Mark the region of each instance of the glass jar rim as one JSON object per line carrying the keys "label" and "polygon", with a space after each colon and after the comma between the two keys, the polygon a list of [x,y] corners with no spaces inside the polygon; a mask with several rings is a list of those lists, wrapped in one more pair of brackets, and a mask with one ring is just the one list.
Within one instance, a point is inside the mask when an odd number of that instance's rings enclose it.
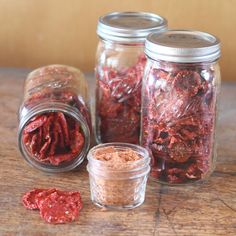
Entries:
{"label": "glass jar rim", "polygon": [[[108,173],[127,174],[127,173],[132,174],[136,174],[134,173],[141,172],[146,171],[146,170],[150,165],[150,159],[148,151],[144,148],[138,145],[127,143],[115,142],[111,142],[113,143],[106,143],[97,145],[91,149],[90,150],[87,156],[88,162],[87,170],[88,168],[88,170],[92,169],[90,167],[94,168],[97,172],[101,172],[101,173],[105,171]],[[133,161],[130,161],[130,163],[126,163],[127,168],[123,169],[118,169],[112,168],[108,165],[111,163],[107,162],[93,158],[93,152],[95,151],[105,147],[114,147],[118,149],[126,149],[130,148],[142,157],[141,159]]]}
{"label": "glass jar rim", "polygon": [[139,145],[128,143],[116,142],[112,142],[110,143],[105,143],[99,144],[90,149],[89,153],[88,154],[87,158],[89,161],[93,161],[99,163],[106,163],[106,162],[96,159],[92,158],[92,153],[96,150],[100,149],[101,148],[107,147],[124,148],[131,148],[132,150],[137,152],[138,151],[142,152],[142,154],[140,153],[137,154],[141,154],[143,158],[130,162],[130,164],[134,164],[132,163],[138,164],[144,161],[148,161],[150,159],[148,151],[143,147]]}
{"label": "glass jar rim", "polygon": [[[18,144],[20,151],[27,162],[38,169],[42,170],[42,171],[55,173],[60,172],[64,172],[69,171],[75,168],[82,163],[89,149],[90,145],[90,131],[87,123],[77,108],[71,107],[70,106],[60,102],[44,102],[46,103],[41,103],[33,108],[30,112],[21,119],[18,130]],[[62,112],[67,115],[70,116],[79,122],[83,131],[85,138],[86,136],[84,147],[77,156],[66,165],[62,166],[55,166],[41,163],[31,157],[25,148],[22,137],[23,137],[22,133],[23,133],[24,128],[30,120],[36,115],[42,114],[47,112]]]}

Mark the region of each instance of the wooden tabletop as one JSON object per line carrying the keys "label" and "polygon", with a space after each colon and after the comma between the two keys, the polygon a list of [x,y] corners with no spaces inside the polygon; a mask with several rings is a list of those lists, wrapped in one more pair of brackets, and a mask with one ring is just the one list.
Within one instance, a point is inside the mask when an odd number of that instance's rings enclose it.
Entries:
{"label": "wooden tabletop", "polygon": [[[23,92],[23,80],[29,71],[25,69],[0,69],[0,197],[0,235],[17,235],[24,236],[31,235],[44,236],[59,235],[85,235],[98,236],[102,235],[113,236],[119,235],[136,236],[157,235],[161,236],[170,235],[190,235],[194,236],[203,235],[218,235],[231,236],[236,235],[236,84],[223,83],[221,96],[218,133],[218,158],[216,170],[208,181],[201,185],[174,187],[162,185],[149,181],[147,187],[145,204],[133,210],[119,211],[104,211],[92,204],[90,198],[88,176],[84,163],[79,170],[60,174],[48,174],[33,168],[24,161],[17,147],[17,112]],[[45,188],[55,187],[66,190],[77,190],[81,191],[84,207],[78,220],[70,224],[62,225],[49,225],[41,219],[37,211],[26,210],[21,203],[21,197],[23,193],[36,187]],[[94,85],[94,79],[88,75],[90,90]]]}

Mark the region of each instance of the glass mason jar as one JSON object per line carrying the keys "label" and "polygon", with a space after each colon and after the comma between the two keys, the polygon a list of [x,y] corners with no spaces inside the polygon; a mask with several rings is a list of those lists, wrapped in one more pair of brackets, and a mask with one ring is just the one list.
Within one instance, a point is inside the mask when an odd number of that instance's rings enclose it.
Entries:
{"label": "glass mason jar", "polygon": [[107,143],[98,145],[91,149],[88,154],[88,162],[87,169],[89,173],[90,185],[91,199],[96,206],[117,209],[131,209],[137,207],[143,203],[145,199],[146,184],[150,170],[150,158],[147,150],[140,146],[132,144],[122,143]]}
{"label": "glass mason jar", "polygon": [[90,132],[91,126],[90,115],[87,103],[87,83],[82,73],[77,69],[72,67],[61,65],[51,65],[37,69],[30,73],[25,81],[24,90],[23,101],[19,110],[18,145],[23,157],[33,166],[44,171],[53,172],[57,172],[68,171],[73,169],[81,163],[86,155],[90,145]]}
{"label": "glass mason jar", "polygon": [[100,18],[98,24],[97,33],[100,39],[97,49],[95,75],[96,73],[96,95],[95,130],[97,143],[116,142],[139,143],[140,127],[141,91],[141,82],[146,61],[146,57],[144,53],[144,44],[146,36],[152,31],[161,32],[167,30],[167,21],[163,18],[157,15],[149,13],[131,12],[123,12],[119,13],[111,13]]}
{"label": "glass mason jar", "polygon": [[148,60],[143,81],[142,98],[142,120],[141,143],[150,153],[152,161],[151,176],[162,183],[179,184],[199,181],[209,176],[214,169],[216,157],[215,130],[216,130],[217,100],[219,92],[220,82],[220,72],[218,61],[220,54],[220,41],[215,37],[206,33],[194,31],[175,30],[171,30],[161,34],[152,34],[147,37],[145,49]]}

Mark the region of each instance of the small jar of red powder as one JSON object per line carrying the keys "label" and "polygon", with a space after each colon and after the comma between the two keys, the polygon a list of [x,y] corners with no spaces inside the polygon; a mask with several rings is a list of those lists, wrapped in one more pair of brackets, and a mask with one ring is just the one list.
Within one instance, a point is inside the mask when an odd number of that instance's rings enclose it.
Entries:
{"label": "small jar of red powder", "polygon": [[23,157],[33,166],[44,171],[53,172],[57,172],[68,171],[75,168],[83,161],[90,146],[90,134],[91,124],[87,98],[87,83],[82,73],[77,69],[72,67],[61,65],[51,65],[37,69],[30,73],[25,81],[24,88],[24,95],[22,104],[19,110],[18,144]]}
{"label": "small jar of red powder", "polygon": [[95,114],[96,118],[96,139],[98,143],[114,142],[139,143],[141,103],[141,85],[144,69],[146,62],[146,57],[144,53],[144,42],[147,35],[152,32],[164,32],[167,28],[167,21],[163,18],[155,14],[139,12],[117,12],[103,16],[99,18],[97,33],[100,39],[97,49],[96,60],[96,67],[95,71],[97,83],[96,84],[96,109]]}
{"label": "small jar of red powder", "polygon": [[131,209],[140,205],[144,202],[147,179],[150,171],[150,158],[147,150],[140,146],[132,144],[122,143],[107,143],[98,145],[91,149],[88,154],[88,162],[87,169],[89,173],[91,198],[93,203],[100,207],[119,209]]}
{"label": "small jar of red powder", "polygon": [[216,152],[215,136],[216,126],[217,102],[220,84],[220,72],[218,61],[220,54],[220,43],[218,39],[210,34],[196,31],[172,30],[159,34],[153,33],[148,36],[146,41],[145,50],[148,59],[145,76],[143,81],[142,122],[141,141],[143,146],[148,149],[152,159],[151,164],[152,165],[151,176],[159,181],[163,183],[178,184],[196,182],[204,179],[210,175],[215,168]]}

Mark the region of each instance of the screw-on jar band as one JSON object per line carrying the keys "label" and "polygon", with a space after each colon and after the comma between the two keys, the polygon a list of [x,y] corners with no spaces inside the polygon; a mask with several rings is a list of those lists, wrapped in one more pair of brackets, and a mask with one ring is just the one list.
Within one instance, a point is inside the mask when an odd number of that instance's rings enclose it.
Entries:
{"label": "screw-on jar band", "polygon": [[203,32],[187,30],[170,30],[159,34],[161,33],[153,33],[148,36],[145,43],[145,52],[147,56],[155,60],[161,60],[173,62],[188,63],[200,62],[213,61],[220,57],[220,40],[216,37],[210,34]]}
{"label": "screw-on jar band", "polygon": [[152,13],[138,12],[116,12],[105,15],[99,18],[97,30],[97,34],[102,38],[113,41],[126,42],[144,42],[145,38],[152,32],[164,32],[167,28],[167,20],[162,17]]}

